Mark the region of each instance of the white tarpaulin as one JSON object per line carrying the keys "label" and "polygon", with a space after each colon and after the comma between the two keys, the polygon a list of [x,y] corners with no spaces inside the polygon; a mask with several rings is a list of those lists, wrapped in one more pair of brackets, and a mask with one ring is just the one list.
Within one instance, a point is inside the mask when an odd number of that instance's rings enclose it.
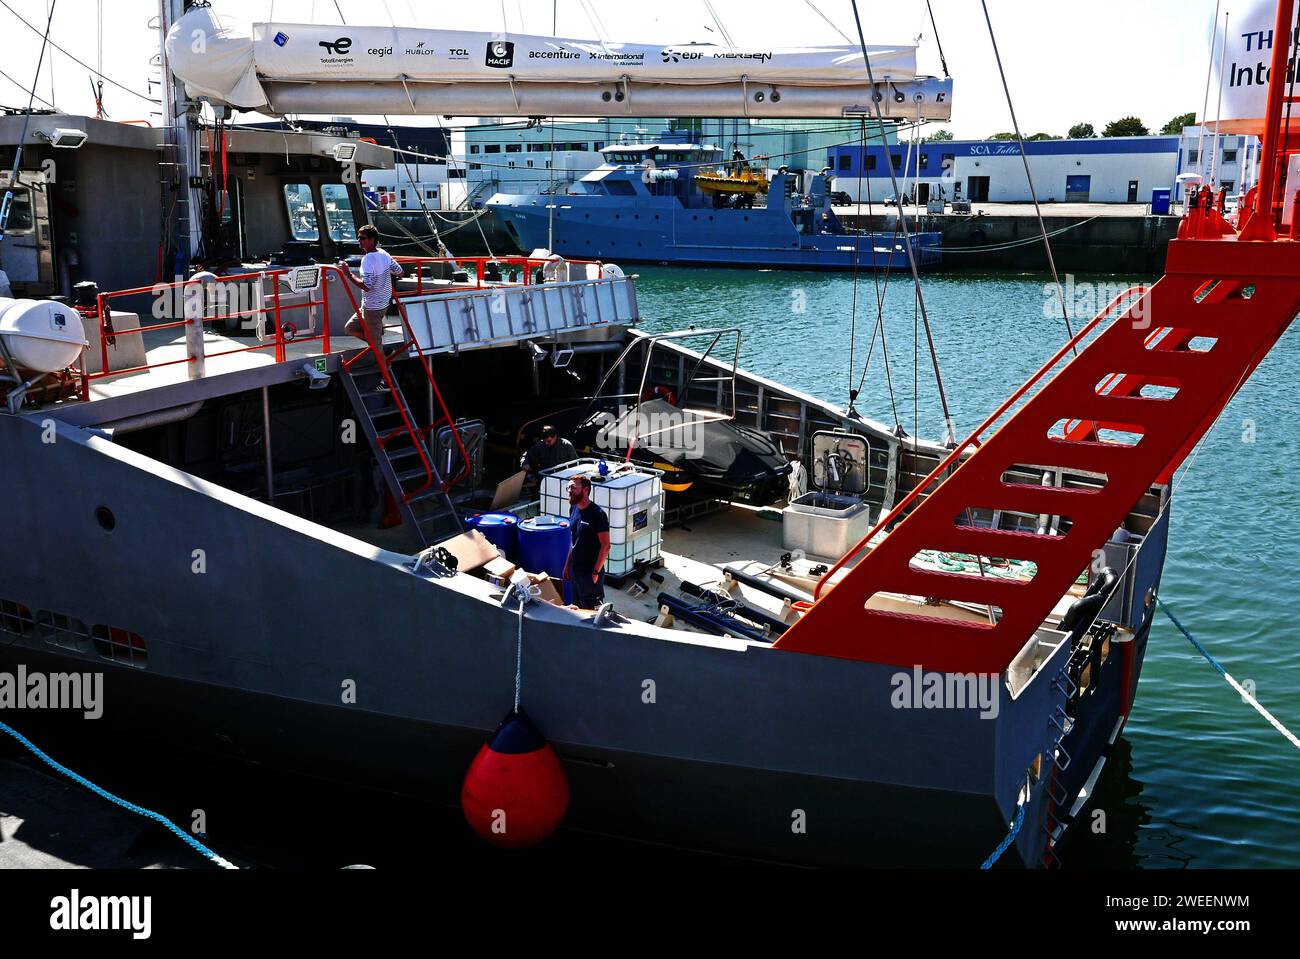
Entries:
{"label": "white tarpaulin", "polygon": [[[1227,21],[1226,49],[1224,45],[1224,17],[1220,17],[1214,51],[1215,68],[1207,116],[1201,119],[1214,129],[1220,109],[1216,100],[1220,90],[1222,95],[1220,133],[1260,134],[1263,129],[1271,67],[1278,0],[1229,0],[1224,5]],[[1295,124],[1300,126],[1300,112],[1296,112]],[[1291,59],[1296,45],[1293,37]]]}
{"label": "white tarpaulin", "polygon": [[[591,115],[637,113],[637,103],[617,108],[636,94],[657,93],[666,110],[697,103],[706,115],[790,115],[796,103],[820,113],[841,112],[870,100],[861,48],[849,45],[781,49],[720,47],[708,44],[650,45],[441,30],[259,22],[242,33],[227,18],[218,18],[210,8],[194,8],[173,26],[166,41],[170,67],[192,93],[239,107],[308,112],[319,98],[321,112],[352,106],[366,113],[397,98],[403,112],[441,111],[471,115],[476,109],[460,109],[447,88],[430,90],[430,85],[480,86],[463,94],[468,107],[499,106],[504,94],[510,113],[556,114],[539,106],[567,106],[573,99]],[[915,46],[869,46],[871,67],[885,105],[912,117],[925,98],[917,81]],[[590,96],[559,95],[560,84],[615,87],[589,105]],[[937,107],[947,110],[946,84],[940,83],[928,92],[927,116]],[[706,109],[716,97],[722,101],[716,114]],[[836,91],[827,99],[810,94],[817,90]],[[787,89],[793,100],[777,110]],[[686,87],[698,88],[692,93],[671,93]],[[291,108],[276,102],[281,94]]]}
{"label": "white tarpaulin", "polygon": [[248,108],[262,107],[268,102],[256,75],[253,46],[245,23],[231,18],[218,16],[212,8],[194,8],[173,25],[165,41],[165,50],[171,70],[184,81],[190,96],[202,96]]}
{"label": "white tarpaulin", "polygon": [[[754,82],[810,83],[861,83],[866,77],[861,50],[856,46],[817,47],[786,49],[717,47],[710,45],[660,46],[550,38],[523,35],[399,28],[325,26],[269,23],[253,25],[253,58],[258,73],[265,79],[315,79],[451,81],[500,81],[510,75],[519,81],[618,81],[622,79],[675,83],[704,83],[736,80],[745,75]],[[868,48],[876,78],[909,81],[916,77],[916,47]]]}

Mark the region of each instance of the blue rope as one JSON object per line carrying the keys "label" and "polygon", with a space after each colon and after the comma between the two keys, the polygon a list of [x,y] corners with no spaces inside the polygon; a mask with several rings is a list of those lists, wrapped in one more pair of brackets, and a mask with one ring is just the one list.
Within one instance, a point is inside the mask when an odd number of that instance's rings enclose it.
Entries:
{"label": "blue rope", "polygon": [[994,851],[983,863],[979,869],[988,870],[995,864],[1015,840],[1023,824],[1025,814],[1026,804],[1022,803],[1018,807],[1016,816],[1009,833]]}
{"label": "blue rope", "polygon": [[1156,601],[1159,606],[1175,626],[1192,644],[1221,676],[1227,678],[1226,670],[1213,656],[1190,632],[1177,618],[1170,608],[1158,596]]}
{"label": "blue rope", "polygon": [[202,855],[224,868],[237,869],[234,865],[181,829],[161,814],[117,797],[68,768],[57,762],[23,735],[3,722],[0,722],[0,730],[12,737],[51,768],[81,785],[103,798],[131,812],[161,824]]}

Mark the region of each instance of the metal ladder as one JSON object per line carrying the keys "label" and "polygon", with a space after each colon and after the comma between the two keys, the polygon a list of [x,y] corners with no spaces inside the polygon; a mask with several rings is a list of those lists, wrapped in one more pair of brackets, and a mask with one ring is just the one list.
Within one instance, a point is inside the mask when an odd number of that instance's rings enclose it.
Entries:
{"label": "metal ladder", "polygon": [[[406,526],[423,548],[463,532],[463,528],[450,496],[450,490],[457,477],[449,481],[443,477],[428,446],[428,438],[449,418],[445,416],[430,426],[420,426],[404,396],[391,367],[383,375],[375,365],[353,370],[344,364],[342,380],[362,428],[374,452],[378,465]],[[370,353],[366,351],[353,359],[363,361]]]}

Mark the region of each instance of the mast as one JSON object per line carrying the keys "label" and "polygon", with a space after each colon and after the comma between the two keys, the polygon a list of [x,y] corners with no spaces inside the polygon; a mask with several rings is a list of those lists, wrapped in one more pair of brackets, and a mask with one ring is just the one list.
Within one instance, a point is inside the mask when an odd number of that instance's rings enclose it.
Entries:
{"label": "mast", "polygon": [[1295,14],[1296,0],[1279,0],[1273,38],[1271,72],[1262,141],[1260,175],[1256,205],[1241,233],[1241,240],[1266,241],[1276,239],[1275,206],[1281,169],[1286,155],[1287,131],[1282,131],[1282,119],[1286,98],[1288,65]]}
{"label": "mast", "polygon": [[[159,0],[159,38],[163,121],[162,140],[162,227],[177,252],[175,261],[163,265],[164,279],[169,269],[180,275],[199,251],[202,236],[200,219],[202,191],[191,185],[191,175],[199,169],[198,140],[193,129],[194,117],[182,83],[171,71],[165,40],[170,28],[185,12],[186,0]],[[173,201],[175,205],[175,215],[169,215]],[[202,42],[200,37],[191,42]]]}

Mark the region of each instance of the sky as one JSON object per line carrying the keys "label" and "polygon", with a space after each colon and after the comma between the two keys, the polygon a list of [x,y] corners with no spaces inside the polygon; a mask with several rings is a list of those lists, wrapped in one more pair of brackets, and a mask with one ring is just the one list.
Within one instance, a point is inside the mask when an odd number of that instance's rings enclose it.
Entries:
{"label": "sky", "polygon": [[[1064,135],[1074,123],[1091,122],[1099,132],[1108,121],[1137,114],[1155,132],[1174,116],[1202,109],[1215,0],[987,0],[1022,132]],[[555,12],[560,36],[650,43],[721,42],[717,21],[740,45],[844,44],[844,35],[856,37],[850,0],[762,0],[658,0],[643,5],[614,0],[485,0],[475,3],[433,3],[422,0],[338,0],[349,24],[494,31],[506,24],[511,31],[550,34]],[[152,0],[56,0],[52,39],[69,53],[131,91],[156,94],[157,67],[148,63],[158,50],[158,32],[148,27],[159,6]],[[958,138],[982,138],[1012,128],[980,0],[931,0],[942,46],[955,83],[953,120],[948,128]],[[924,0],[858,0],[868,44],[919,42],[921,71],[941,75],[940,58]],[[0,78],[0,105],[24,107],[35,70],[41,40],[0,5],[0,36],[6,43]],[[61,52],[50,50],[35,92],[68,113],[95,113],[89,71]],[[212,0],[219,12],[250,21],[341,23],[334,0]],[[113,84],[105,84],[105,109],[114,120],[148,120],[157,108]],[[30,22],[44,25],[50,0],[2,0]],[[400,122],[438,122],[410,117]]]}

